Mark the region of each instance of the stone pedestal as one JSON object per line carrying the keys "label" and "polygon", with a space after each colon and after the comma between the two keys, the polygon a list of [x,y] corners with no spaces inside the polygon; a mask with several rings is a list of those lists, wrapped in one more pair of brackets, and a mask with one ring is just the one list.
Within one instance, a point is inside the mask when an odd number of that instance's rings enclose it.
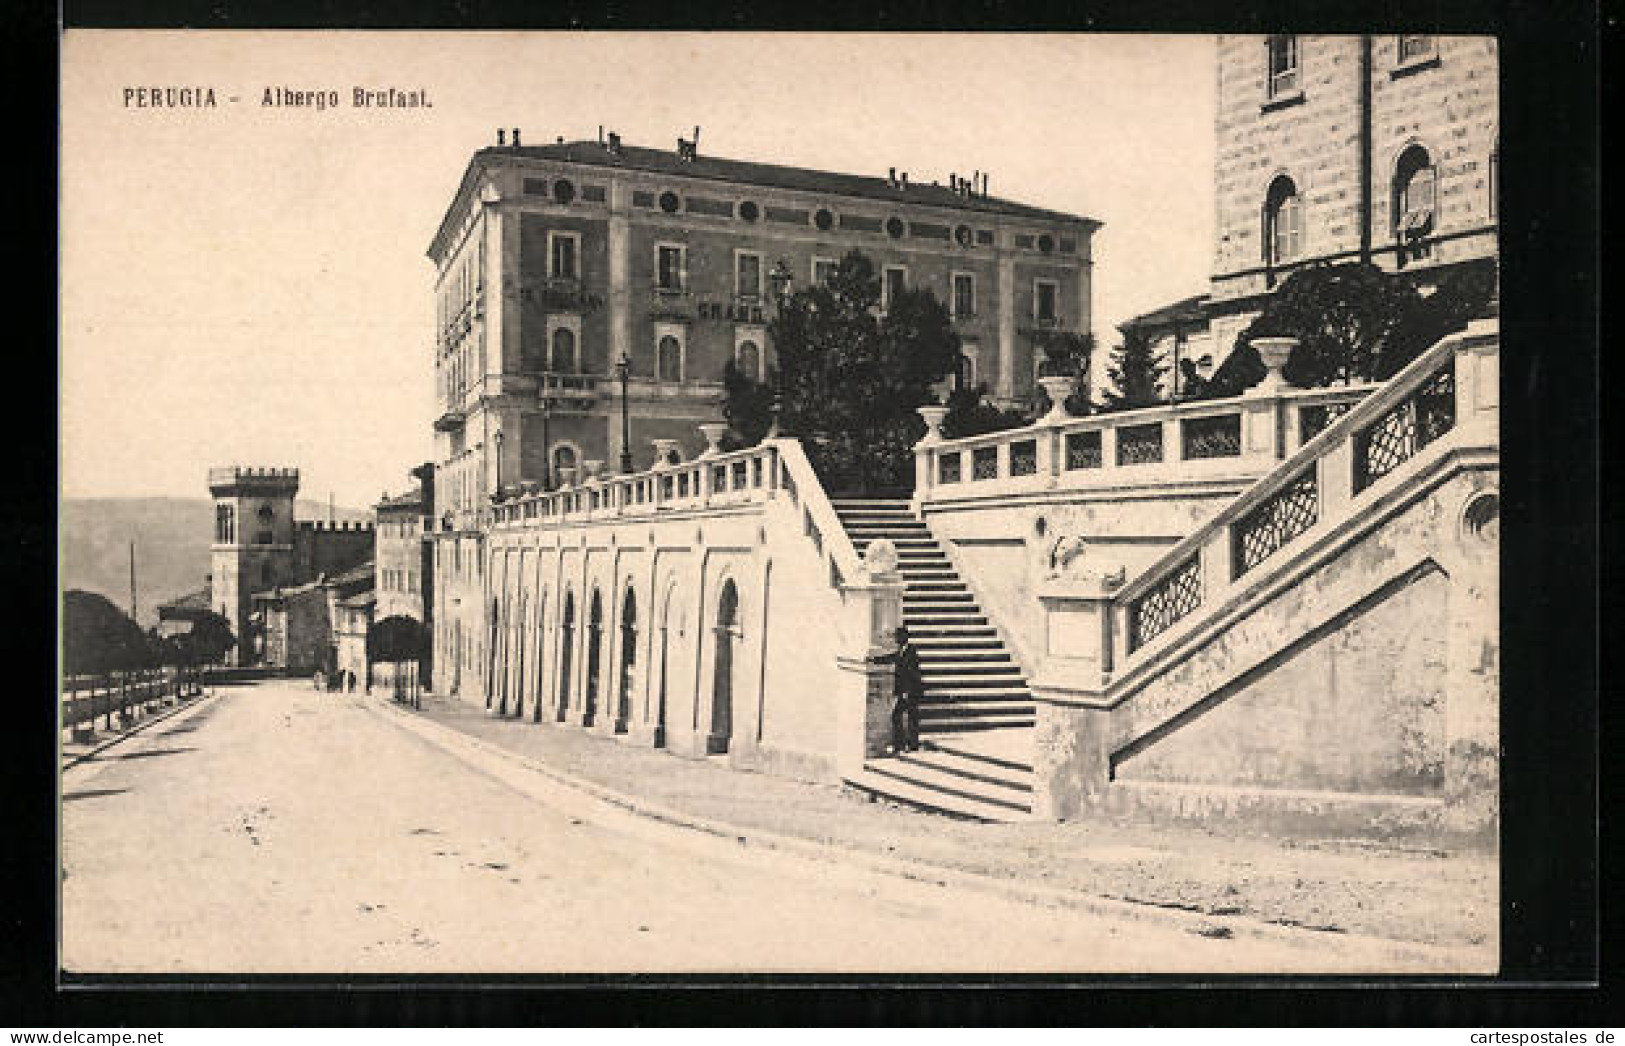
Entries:
{"label": "stone pedestal", "polygon": [[1112,607],[1118,580],[1098,577],[1049,579],[1037,591],[1046,613],[1045,656],[1029,686],[1037,704],[1034,743],[1034,817],[1045,820],[1069,820],[1089,812],[1104,801],[1110,778],[1108,734],[1110,712],[1106,693],[1113,671]]}
{"label": "stone pedestal", "polygon": [[874,663],[871,659],[894,651],[892,633],[902,622],[902,597],[907,585],[896,570],[897,554],[890,542],[882,539],[870,544],[862,577],[843,586],[842,637],[846,648],[837,658],[839,687],[837,695],[837,770],[846,777],[860,772],[866,759],[883,754],[891,738],[891,711],[893,700],[893,666]]}

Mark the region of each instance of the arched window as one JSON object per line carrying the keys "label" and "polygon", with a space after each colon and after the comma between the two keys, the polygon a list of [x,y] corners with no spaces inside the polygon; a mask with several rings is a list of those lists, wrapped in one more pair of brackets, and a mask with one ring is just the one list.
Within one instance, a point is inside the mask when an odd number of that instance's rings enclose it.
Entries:
{"label": "arched window", "polygon": [[565,373],[576,373],[576,339],[573,331],[565,327],[560,327],[554,331],[552,338],[551,368],[554,372]]}
{"label": "arched window", "polygon": [[666,335],[660,338],[658,345],[658,380],[662,382],[678,383],[682,381],[682,352],[680,343],[675,336]]}
{"label": "arched window", "polygon": [[753,340],[746,340],[739,345],[736,356],[736,365],[741,372],[753,379],[760,379],[761,373],[761,360],[760,349]]}
{"label": "arched window", "polygon": [[553,464],[555,473],[562,469],[577,467],[577,454],[572,446],[565,444],[561,444],[554,447],[553,452]]}
{"label": "arched window", "polygon": [[1437,174],[1427,150],[1419,145],[1411,145],[1401,154],[1395,168],[1392,211],[1395,237],[1404,247],[1400,259],[1425,257],[1425,247],[1417,242],[1431,233],[1435,226]]}
{"label": "arched window", "polygon": [[1283,175],[1275,179],[1270,185],[1266,198],[1264,212],[1263,259],[1266,265],[1275,266],[1299,257],[1302,249],[1302,224],[1301,201],[1295,185],[1291,179]]}

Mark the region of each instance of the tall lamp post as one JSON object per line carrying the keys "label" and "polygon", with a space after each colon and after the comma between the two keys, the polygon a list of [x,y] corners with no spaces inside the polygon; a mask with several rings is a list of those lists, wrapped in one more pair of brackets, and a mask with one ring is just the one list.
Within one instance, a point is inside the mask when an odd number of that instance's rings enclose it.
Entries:
{"label": "tall lamp post", "polygon": [[[793,275],[785,260],[781,258],[776,263],[768,278],[771,285],[778,317],[782,319],[785,305],[792,291]],[[783,406],[783,368],[778,346],[774,345],[775,364],[773,368],[774,390],[771,412],[771,423],[766,438],[776,438],[785,434],[781,428],[781,417]]]}
{"label": "tall lamp post", "polygon": [[622,446],[620,456],[620,469],[623,474],[631,474],[634,470],[630,442],[628,391],[631,364],[628,355],[624,352],[614,366],[620,383],[620,397],[622,428]]}
{"label": "tall lamp post", "polygon": [[494,433],[495,452],[495,488],[493,501],[500,500],[502,489],[502,450],[504,439],[503,431],[499,429]]}

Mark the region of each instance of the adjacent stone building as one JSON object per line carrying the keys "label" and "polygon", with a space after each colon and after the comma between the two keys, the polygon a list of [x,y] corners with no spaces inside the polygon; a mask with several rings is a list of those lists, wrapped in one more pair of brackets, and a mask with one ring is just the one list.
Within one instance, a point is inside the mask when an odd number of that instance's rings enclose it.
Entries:
{"label": "adjacent stone building", "polygon": [[[1214,368],[1222,363],[1275,288],[1294,271],[1313,264],[1365,261],[1388,271],[1405,273],[1426,294],[1448,273],[1471,265],[1494,269],[1498,255],[1497,188],[1499,99],[1497,42],[1491,37],[1388,35],[1227,35],[1218,39],[1214,251],[1210,291],[1198,322],[1182,318],[1181,334],[1210,341]],[[1170,306],[1124,322],[1123,327],[1156,326]]]}
{"label": "adjacent stone building", "polygon": [[1034,391],[1035,339],[1056,331],[1090,332],[1094,220],[995,198],[981,174],[926,185],[894,170],[872,177],[709,157],[683,138],[674,152],[623,144],[613,132],[599,139],[522,147],[516,140],[475,152],[428,251],[437,268],[435,562],[433,618],[441,683],[455,691],[482,647],[483,538],[492,493],[529,484],[550,487],[585,467],[648,468],[655,440],[670,440],[684,458],[704,448],[696,424],[718,421],[727,363],[766,380],[774,357],[766,332],[779,296],[819,280],[851,249],[864,251],[882,276],[883,300],[904,286],[927,287],[949,307],[963,342],[962,380],[987,384],[996,403],[1021,403]]}
{"label": "adjacent stone building", "polygon": [[[411,471],[418,484],[414,490],[402,495],[382,498],[375,508],[376,605],[373,618],[378,621],[397,616],[410,618],[424,625],[426,634],[432,635],[434,602],[433,537],[434,464],[426,463]],[[419,664],[418,680],[425,686],[432,686],[432,652],[427,652]]]}

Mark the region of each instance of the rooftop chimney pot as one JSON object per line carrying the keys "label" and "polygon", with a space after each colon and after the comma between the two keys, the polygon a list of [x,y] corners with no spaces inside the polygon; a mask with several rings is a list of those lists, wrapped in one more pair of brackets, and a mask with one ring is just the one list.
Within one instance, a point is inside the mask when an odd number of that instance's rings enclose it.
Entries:
{"label": "rooftop chimney pot", "polygon": [[513,139],[513,145],[515,148],[519,148],[521,144],[521,135],[520,128],[516,127],[512,131]]}
{"label": "rooftop chimney pot", "polygon": [[502,128],[497,128],[497,142],[498,146],[502,146],[506,144],[506,131]]}

